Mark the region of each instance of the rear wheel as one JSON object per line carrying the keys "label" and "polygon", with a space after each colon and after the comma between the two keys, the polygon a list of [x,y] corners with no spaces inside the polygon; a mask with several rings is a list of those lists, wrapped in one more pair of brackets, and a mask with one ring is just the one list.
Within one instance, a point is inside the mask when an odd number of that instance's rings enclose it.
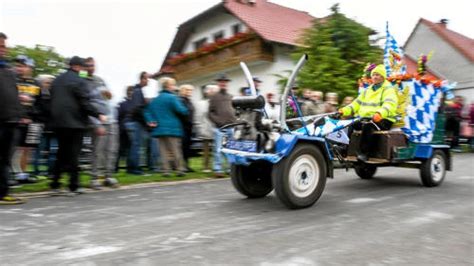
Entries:
{"label": "rear wheel", "polygon": [[435,150],[430,158],[423,162],[420,168],[420,174],[421,180],[423,185],[427,187],[432,187],[440,185],[443,181],[445,177],[446,173],[447,160],[445,155],[443,151],[439,150]]}
{"label": "rear wheel", "polygon": [[273,169],[272,178],[276,193],[279,199],[289,208],[293,209],[309,207],[315,203],[320,197],[325,187],[327,170],[325,160],[319,148],[313,145],[307,144],[298,144],[289,156],[278,163]]}
{"label": "rear wheel", "polygon": [[362,179],[372,179],[375,174],[377,170],[377,167],[369,164],[361,163],[359,163],[354,166],[354,167],[356,174]]}
{"label": "rear wheel", "polygon": [[258,198],[263,197],[270,193],[273,189],[271,177],[272,167],[273,165],[267,162],[262,161],[258,161],[253,163],[248,166],[238,165],[232,165],[231,172],[231,179],[234,186],[240,193],[250,198]]}

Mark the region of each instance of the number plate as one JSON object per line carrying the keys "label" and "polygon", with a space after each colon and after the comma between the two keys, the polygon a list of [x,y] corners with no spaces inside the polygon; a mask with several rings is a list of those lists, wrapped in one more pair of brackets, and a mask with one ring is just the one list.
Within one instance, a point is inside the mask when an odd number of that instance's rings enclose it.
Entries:
{"label": "number plate", "polygon": [[244,140],[237,141],[235,140],[229,140],[227,144],[226,143],[226,148],[236,150],[248,152],[256,152],[257,150],[257,143],[256,141]]}

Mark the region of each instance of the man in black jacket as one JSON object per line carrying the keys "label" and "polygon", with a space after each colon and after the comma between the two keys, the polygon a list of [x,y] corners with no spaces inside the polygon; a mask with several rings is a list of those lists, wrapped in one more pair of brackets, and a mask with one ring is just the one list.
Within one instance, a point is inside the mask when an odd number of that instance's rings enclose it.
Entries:
{"label": "man in black jacket", "polygon": [[20,199],[15,198],[8,195],[9,191],[8,181],[10,177],[10,171],[9,169],[12,152],[14,135],[15,128],[20,118],[21,109],[17,90],[15,77],[13,73],[9,71],[5,60],[6,52],[7,52],[6,43],[7,36],[3,33],[0,32],[0,205],[11,204],[19,204],[24,202]]}
{"label": "man in black jacket", "polygon": [[59,180],[62,172],[68,172],[70,176],[69,190],[74,194],[79,193],[79,156],[81,149],[84,133],[89,125],[88,115],[98,118],[102,122],[106,122],[106,117],[97,110],[91,103],[88,94],[89,93],[86,81],[83,76],[88,75],[83,71],[84,59],[74,56],[69,63],[70,67],[67,72],[56,78],[51,87],[51,113],[58,140],[59,147],[57,157],[58,158],[54,172],[51,188],[59,193],[60,184]]}

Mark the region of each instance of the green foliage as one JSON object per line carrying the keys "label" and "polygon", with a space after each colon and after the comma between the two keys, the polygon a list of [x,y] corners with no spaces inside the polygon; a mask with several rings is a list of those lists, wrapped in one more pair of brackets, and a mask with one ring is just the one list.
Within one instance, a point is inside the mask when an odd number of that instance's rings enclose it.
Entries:
{"label": "green foliage", "polygon": [[64,69],[66,65],[66,59],[55,51],[54,47],[39,45],[37,45],[33,48],[25,47],[27,46],[17,45],[17,46],[8,48],[8,57],[11,61],[18,55],[25,55],[31,58],[35,61],[35,65],[34,76],[37,76],[39,74],[47,74],[56,75],[60,73],[62,69]]}
{"label": "green foliage", "polygon": [[333,14],[323,19],[315,20],[313,26],[305,31],[302,37],[303,46],[299,47],[293,55],[295,60],[299,59],[303,53],[308,54],[309,60],[301,71],[298,80],[300,87],[307,88],[324,92],[334,92],[338,93],[340,99],[346,96],[355,96],[357,93],[357,81],[367,62],[375,62],[377,58],[381,58],[382,50],[371,44],[369,37],[374,31],[348,18],[339,12],[337,3],[331,9]]}
{"label": "green foliage", "polygon": [[283,93],[285,87],[288,81],[289,77],[290,76],[292,71],[290,70],[284,70],[283,72],[286,74],[274,74],[272,75],[278,78],[277,83],[278,88],[280,89],[280,93]]}

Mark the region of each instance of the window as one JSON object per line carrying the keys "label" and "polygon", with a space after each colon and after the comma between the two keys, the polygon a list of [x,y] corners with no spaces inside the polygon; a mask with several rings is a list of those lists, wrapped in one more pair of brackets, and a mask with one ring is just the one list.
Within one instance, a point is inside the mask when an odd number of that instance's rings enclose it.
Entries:
{"label": "window", "polygon": [[194,49],[197,50],[205,44],[207,40],[207,38],[204,38],[200,39],[194,42]]}
{"label": "window", "polygon": [[213,36],[214,38],[214,42],[218,41],[219,40],[224,38],[224,31],[220,31],[216,33],[215,32]]}
{"label": "window", "polygon": [[241,32],[242,30],[241,24],[236,24],[232,26],[232,29],[233,35],[237,35],[236,34]]}

